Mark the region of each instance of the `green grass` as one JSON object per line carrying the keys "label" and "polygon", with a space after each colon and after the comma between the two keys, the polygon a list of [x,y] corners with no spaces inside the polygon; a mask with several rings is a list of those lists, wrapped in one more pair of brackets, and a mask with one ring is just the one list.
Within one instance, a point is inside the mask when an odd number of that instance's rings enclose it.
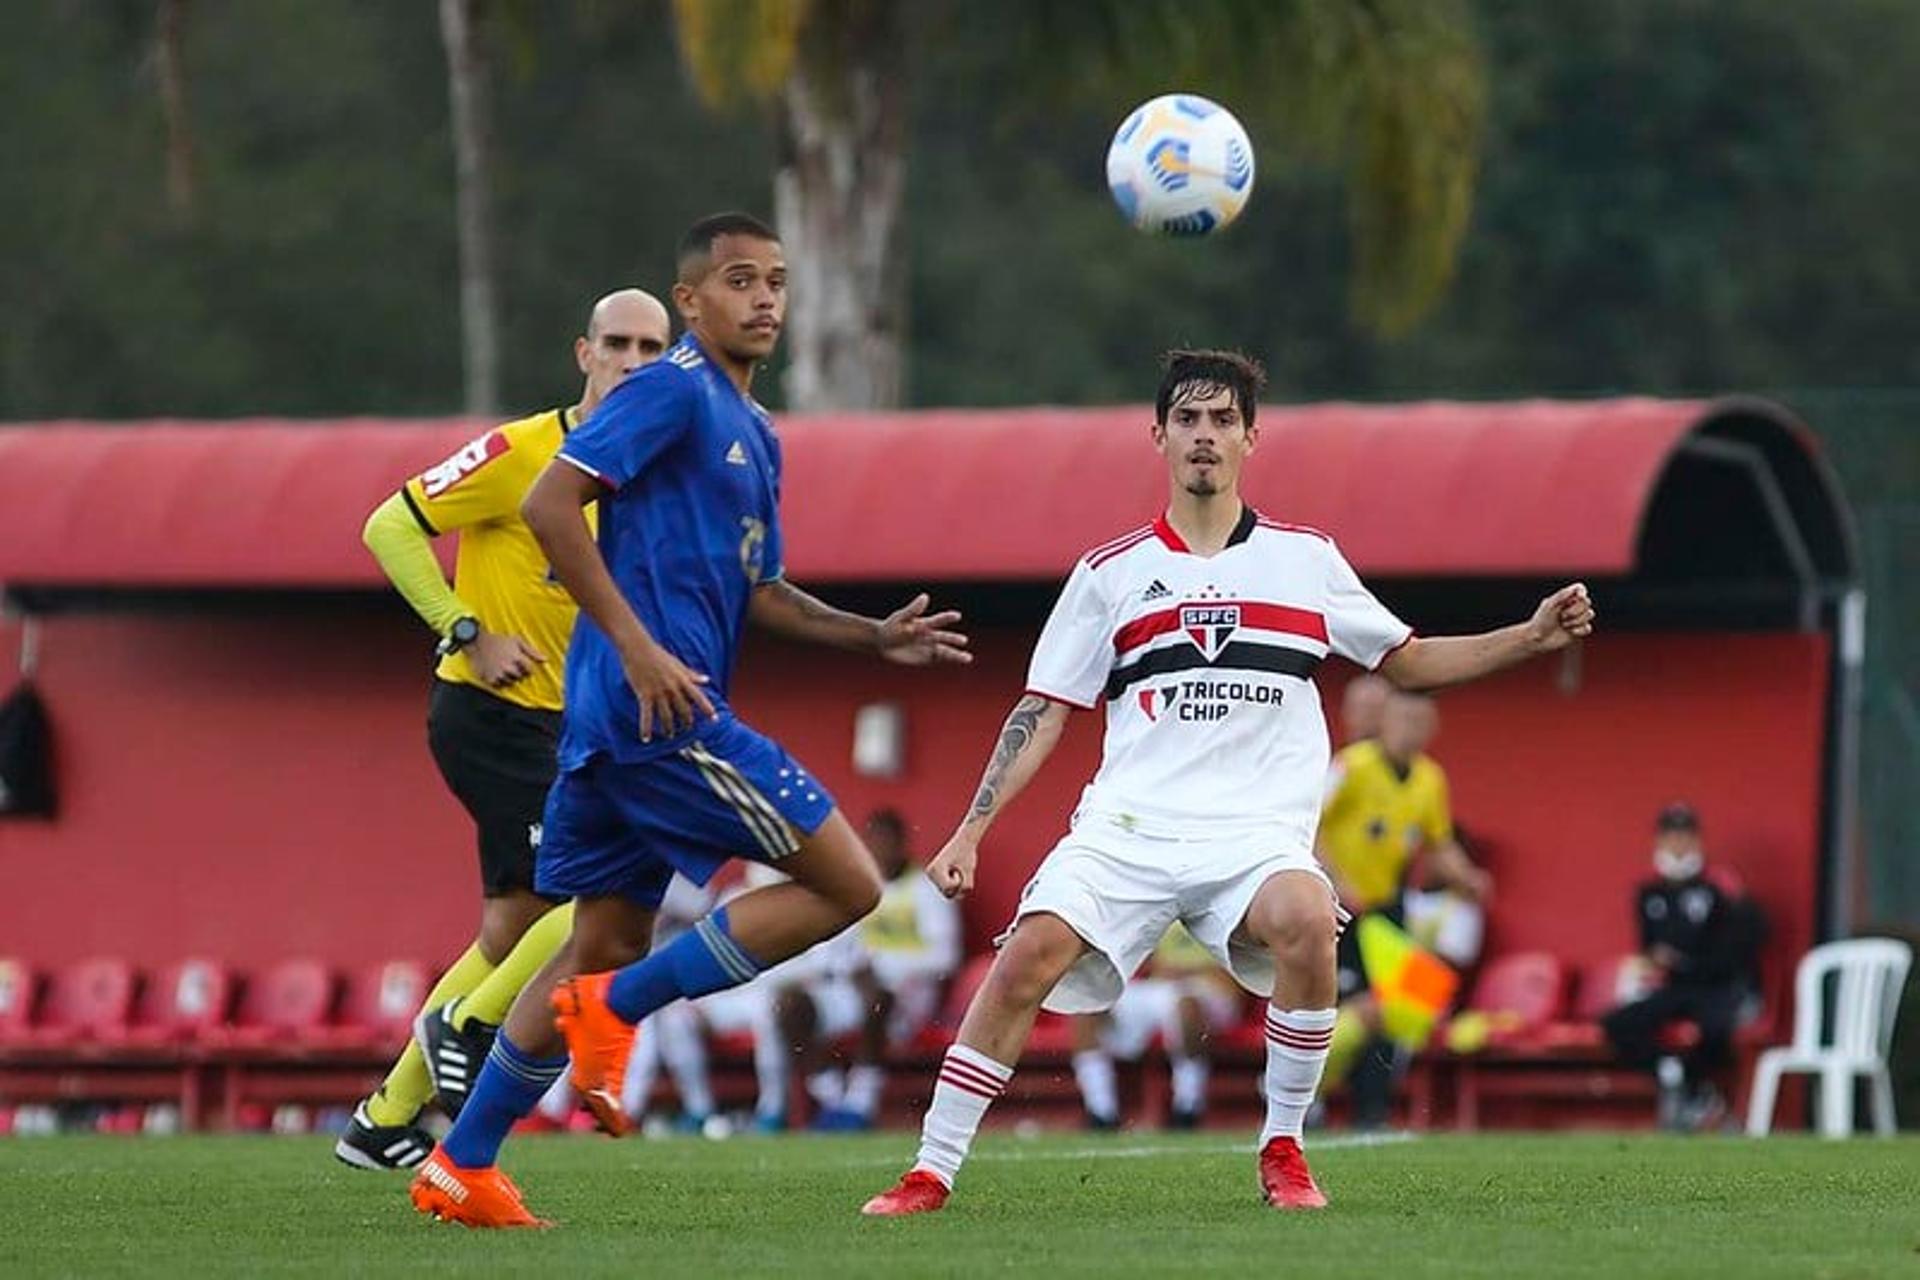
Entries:
{"label": "green grass", "polygon": [[1258,1204],[1249,1153],[1223,1136],[984,1138],[947,1212],[930,1218],[868,1222],[854,1212],[865,1196],[890,1182],[912,1150],[910,1135],[657,1142],[551,1138],[516,1140],[506,1159],[536,1210],[563,1224],[556,1232],[477,1233],[427,1223],[408,1208],[403,1177],[356,1172],[334,1163],[321,1139],[230,1138],[0,1140],[0,1275],[537,1274],[555,1280],[584,1275],[974,1276],[1014,1271],[1047,1275],[1358,1275],[1386,1280],[1432,1276],[1920,1277],[1920,1141],[1741,1140],[1595,1136],[1436,1137],[1364,1147],[1323,1138],[1313,1161],[1334,1208],[1322,1214],[1280,1215]]}

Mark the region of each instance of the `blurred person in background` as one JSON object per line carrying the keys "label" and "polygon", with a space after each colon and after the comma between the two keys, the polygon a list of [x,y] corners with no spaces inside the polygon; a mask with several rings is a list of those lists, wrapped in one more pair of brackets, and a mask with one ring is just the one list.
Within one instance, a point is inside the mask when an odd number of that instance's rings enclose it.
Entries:
{"label": "blurred person in background", "polygon": [[1417,858],[1428,889],[1453,893],[1471,905],[1481,903],[1491,889],[1491,877],[1468,858],[1455,837],[1446,772],[1426,751],[1439,729],[1438,707],[1430,696],[1391,689],[1383,704],[1378,738],[1354,742],[1335,756],[1318,838],[1320,856],[1351,919],[1338,942],[1339,1013],[1321,1087],[1323,1094],[1351,1076],[1355,1127],[1370,1128],[1385,1123],[1390,1105],[1395,1053],[1384,1037],[1360,952],[1358,921],[1368,913],[1380,913],[1402,928],[1407,926],[1405,894]]}
{"label": "blurred person in background", "polygon": [[1240,1017],[1242,1004],[1238,985],[1181,923],[1176,922],[1161,940],[1140,975],[1131,980],[1108,1012],[1073,1017],[1074,1045],[1073,1066],[1089,1129],[1115,1131],[1121,1122],[1115,1060],[1141,1060],[1157,1033],[1168,1056],[1172,1097],[1168,1123],[1173,1129],[1195,1129],[1203,1119],[1211,1067],[1210,1046],[1214,1036],[1231,1028]]}
{"label": "blurred person in background", "polygon": [[[1730,893],[1710,879],[1698,815],[1689,804],[1675,803],[1663,808],[1656,820],[1652,860],[1656,875],[1636,888],[1635,907],[1640,946],[1638,985],[1651,990],[1607,1014],[1602,1022],[1610,1042],[1626,1064],[1655,1072],[1661,1086],[1661,1116],[1664,1127],[1683,1130],[1711,1129],[1726,1116],[1726,1103],[1712,1077],[1731,1062],[1732,1037],[1757,992],[1756,960],[1765,925],[1752,901]],[[1682,1019],[1698,1028],[1698,1040],[1684,1052],[1668,1055],[1659,1044],[1664,1027]]]}
{"label": "blurred person in background", "polygon": [[[428,743],[445,782],[476,824],[482,895],[479,933],[428,993],[411,1041],[376,1092],[358,1104],[334,1151],[339,1160],[361,1169],[406,1169],[425,1159],[434,1145],[416,1118],[435,1093],[449,1114],[457,1114],[514,996],[568,935],[572,912],[534,891],[533,872],[547,790],[555,775],[561,708],[561,664],[576,618],[575,604],[551,575],[546,557],[519,514],[520,503],[570,431],[629,373],[661,356],[671,338],[668,312],[654,296],[629,287],[597,300],[573,352],[585,384],[577,402],[500,425],[408,481],[367,518],[363,539],[395,587],[440,640],[428,711]],[[430,542],[446,532],[458,532],[454,582],[448,584]],[[413,891],[410,864],[398,859],[391,883],[369,887],[375,896]]]}
{"label": "blurred person in background", "polygon": [[1379,737],[1388,699],[1394,687],[1382,677],[1365,671],[1350,680],[1343,691],[1341,707],[1342,745],[1349,746]]}
{"label": "blurred person in background", "polygon": [[[962,925],[958,907],[924,876],[910,848],[906,821],[895,809],[881,808],[868,817],[864,833],[886,884],[880,906],[856,928],[828,945],[823,972],[811,980],[783,987],[776,1004],[783,1045],[791,1052],[817,1110],[812,1127],[827,1130],[859,1130],[873,1127],[883,1097],[886,1048],[911,1040],[936,1014],[944,987],[961,963]],[[853,1059],[843,1075],[825,1057],[831,1041],[858,1033]]]}

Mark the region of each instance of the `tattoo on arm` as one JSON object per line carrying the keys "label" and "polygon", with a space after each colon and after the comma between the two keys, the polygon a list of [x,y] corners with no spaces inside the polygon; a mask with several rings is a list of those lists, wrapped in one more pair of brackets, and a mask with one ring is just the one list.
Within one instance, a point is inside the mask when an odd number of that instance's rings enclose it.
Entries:
{"label": "tattoo on arm", "polygon": [[1030,694],[1022,697],[1005,722],[999,739],[968,813],[969,820],[992,813],[996,809],[1007,774],[1013,763],[1032,742],[1040,719],[1047,706],[1047,699]]}

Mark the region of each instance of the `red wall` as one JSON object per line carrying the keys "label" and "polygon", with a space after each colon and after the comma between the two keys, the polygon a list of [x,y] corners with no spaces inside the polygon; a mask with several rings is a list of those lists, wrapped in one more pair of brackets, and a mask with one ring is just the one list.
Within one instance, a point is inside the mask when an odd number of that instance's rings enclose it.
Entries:
{"label": "red wall", "polygon": [[[56,823],[0,822],[0,950],[45,966],[104,951],[153,965],[187,953],[214,953],[247,965],[305,953],[352,964],[392,955],[451,956],[474,927],[477,875],[463,816],[441,786],[422,741],[427,646],[403,617],[357,613],[341,621],[263,614],[257,617],[167,615],[55,617],[43,625],[41,678],[57,727],[63,814]],[[1813,923],[1826,648],[1822,637],[1608,635],[1588,646],[1576,673],[1548,661],[1446,696],[1437,754],[1453,776],[1457,814],[1489,840],[1498,887],[1495,946],[1548,948],[1579,961],[1630,947],[1629,886],[1646,872],[1651,816],[1664,801],[1685,795],[1703,812],[1711,854],[1739,869],[1769,908],[1783,956],[1808,945]],[[836,654],[762,644],[745,659],[736,700],[831,783],[854,815],[881,801],[902,807],[929,854],[964,807],[1003,714],[1021,689],[1028,633],[977,635],[980,660],[970,669],[929,674]],[[968,923],[980,945],[1005,921],[1026,874],[1054,840],[1099,751],[1097,719],[1078,715],[1054,762],[994,833]],[[881,698],[906,705],[910,747],[906,777],[887,783],[851,778],[848,764],[853,706]],[[14,633],[0,630],[0,684],[11,684]]]}

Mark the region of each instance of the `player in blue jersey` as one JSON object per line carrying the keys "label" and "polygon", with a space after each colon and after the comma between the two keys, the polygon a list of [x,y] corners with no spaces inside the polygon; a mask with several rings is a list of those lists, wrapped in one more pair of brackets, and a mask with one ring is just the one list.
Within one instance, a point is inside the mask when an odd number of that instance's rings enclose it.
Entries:
{"label": "player in blue jersey", "polygon": [[[501,1142],[572,1060],[573,1086],[607,1132],[626,1130],[619,1090],[636,1023],[665,1004],[730,987],[842,930],[875,908],[882,890],[875,862],[824,786],[780,746],[736,718],[726,698],[737,646],[748,619],[786,636],[864,651],[911,665],[970,661],[956,612],[929,613],[925,594],[883,620],[836,610],[786,582],[778,509],[782,455],[768,415],[748,394],[754,368],[776,345],[785,312],[787,270],[776,234],[747,215],[721,214],[697,222],[682,241],[673,296],[688,331],[664,358],[626,378],[570,437],[528,494],[522,513],[581,612],[567,657],[559,774],[547,801],[535,879],[540,894],[577,900],[571,939],[519,996],[452,1130],[419,1169],[410,1194],[421,1212],[475,1226],[542,1226],[495,1163]],[[740,895],[654,954],[646,955],[654,913],[674,871],[702,884],[733,855],[776,865],[789,880]],[[590,534],[581,508],[599,501],[599,543]]]}

